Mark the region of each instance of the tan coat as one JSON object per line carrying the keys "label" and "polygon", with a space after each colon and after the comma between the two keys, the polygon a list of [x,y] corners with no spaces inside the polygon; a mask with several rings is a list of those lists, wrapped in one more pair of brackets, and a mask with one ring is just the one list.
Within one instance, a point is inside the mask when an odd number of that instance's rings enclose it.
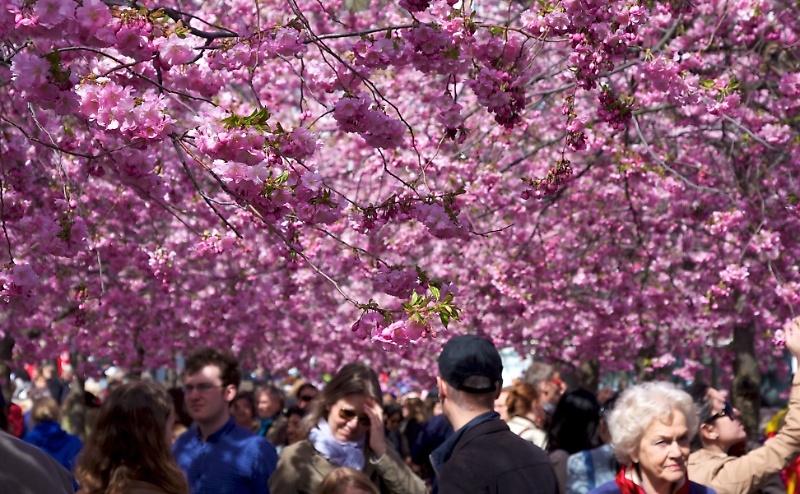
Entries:
{"label": "tan coat", "polygon": [[785,424],[775,436],[769,439],[760,447],[741,457],[732,457],[722,453],[716,453],[703,448],[690,455],[688,465],[688,476],[692,481],[712,488],[719,494],[748,494],[756,492],[768,478],[788,465],[800,451],[800,372],[794,378],[790,395],[788,411],[786,415]]}
{"label": "tan coat", "polygon": [[[316,494],[325,476],[336,468],[317,452],[307,439],[283,448],[276,470],[269,478],[269,489],[272,494]],[[367,459],[363,472],[379,489],[382,494],[426,494],[426,488],[421,479],[414,474],[395,452],[390,450],[377,462],[370,460],[372,453],[368,448],[365,453]]]}

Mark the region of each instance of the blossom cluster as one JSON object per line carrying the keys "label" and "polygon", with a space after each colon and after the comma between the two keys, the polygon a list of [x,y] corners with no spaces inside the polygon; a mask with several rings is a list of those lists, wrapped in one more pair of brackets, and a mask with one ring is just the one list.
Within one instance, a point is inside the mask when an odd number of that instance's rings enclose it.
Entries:
{"label": "blossom cluster", "polygon": [[383,149],[394,149],[403,143],[406,126],[401,121],[391,118],[383,111],[379,109],[373,109],[369,99],[365,96],[358,97],[345,97],[335,103],[333,115],[340,129],[345,132],[352,133],[359,133],[370,146]]}
{"label": "blossom cluster", "polygon": [[568,0],[560,3],[548,11],[544,2],[523,13],[522,20],[526,30],[537,36],[568,36],[572,49],[569,56],[578,86],[587,89],[593,89],[601,73],[612,70],[615,66],[615,62],[622,58],[629,46],[640,40],[637,29],[648,17],[650,11],[638,2],[616,3],[597,0]]}
{"label": "blossom cluster", "polygon": [[117,131],[133,139],[152,140],[162,140],[171,132],[174,119],[166,112],[166,101],[164,97],[154,92],[147,92],[139,97],[134,96],[133,88],[123,86],[111,81],[82,84],[76,91],[80,98],[80,111],[83,116],[103,129],[109,131]]}
{"label": "blossom cluster", "polygon": [[489,111],[495,114],[495,119],[497,123],[507,128],[513,128],[522,118],[521,114],[527,102],[524,88],[525,78],[515,77],[507,72],[484,67],[480,71],[475,78],[467,83],[477,97],[480,104],[486,106]]}

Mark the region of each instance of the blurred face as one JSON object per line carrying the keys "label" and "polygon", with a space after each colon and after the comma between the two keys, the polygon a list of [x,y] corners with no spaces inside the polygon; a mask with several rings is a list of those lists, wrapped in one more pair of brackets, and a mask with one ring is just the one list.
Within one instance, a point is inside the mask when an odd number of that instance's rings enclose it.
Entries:
{"label": "blurred face", "polygon": [[237,389],[232,385],[223,388],[219,366],[214,365],[207,365],[197,373],[184,376],[184,387],[185,399],[189,415],[200,424],[217,422],[229,416],[228,405],[235,395]]}
{"label": "blurred face", "polygon": [[287,433],[287,443],[291,445],[303,439],[303,435],[302,420],[300,416],[296,414],[291,414],[288,419],[286,435]]}
{"label": "blurred face", "polygon": [[327,418],[331,431],[335,438],[341,441],[355,441],[361,439],[369,429],[369,420],[364,410],[367,396],[359,394],[348,394],[332,405]]}
{"label": "blurred face", "polygon": [[544,403],[549,403],[553,405],[556,405],[565,391],[566,386],[562,380],[558,371],[557,371],[552,374],[551,378],[540,382],[539,387],[540,400]]}
{"label": "blurred face", "polygon": [[494,402],[494,410],[500,414],[502,420],[506,421],[510,419],[509,418],[507,412],[507,405],[508,391],[502,391],[499,396]]}
{"label": "blurred face", "polygon": [[311,403],[316,399],[318,395],[318,390],[311,388],[305,388],[297,395],[297,406],[303,409],[308,408]]}
{"label": "blurred face", "polygon": [[746,432],[742,423],[739,419],[740,412],[736,409],[732,408],[728,405],[728,410],[733,412],[733,418],[727,413],[722,413],[725,409],[726,402],[724,394],[718,390],[711,388],[708,392],[708,397],[712,404],[712,417],[711,422],[703,425],[711,434],[718,434],[717,440],[724,450],[727,450],[734,445],[746,439]]}
{"label": "blurred face", "polygon": [[392,431],[398,430],[400,426],[402,418],[402,413],[395,413],[385,418],[385,426],[387,430]]}
{"label": "blurred face", "polygon": [[241,398],[234,401],[231,406],[231,412],[237,424],[246,428],[250,428],[254,419],[250,405],[250,404],[246,398]]}
{"label": "blurred face", "polygon": [[280,411],[280,401],[269,392],[262,392],[258,395],[257,406],[257,410],[260,417],[265,419],[272,417]]}
{"label": "blurred face", "polygon": [[667,423],[656,419],[649,425],[641,439],[636,454],[631,456],[634,461],[639,463],[645,487],[645,492],[663,494],[671,492],[674,484],[682,481],[686,476],[687,461],[690,451],[689,432],[684,414],[674,409],[671,419]]}

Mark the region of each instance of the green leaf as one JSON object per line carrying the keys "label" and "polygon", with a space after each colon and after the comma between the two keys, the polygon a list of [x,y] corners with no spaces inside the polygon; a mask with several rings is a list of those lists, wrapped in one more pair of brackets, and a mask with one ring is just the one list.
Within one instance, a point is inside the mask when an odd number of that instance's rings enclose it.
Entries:
{"label": "green leaf", "polygon": [[437,287],[433,286],[430,286],[429,288],[431,292],[437,301],[439,300],[440,296],[440,291]]}
{"label": "green leaf", "polygon": [[439,314],[442,325],[446,328],[447,328],[450,320],[450,316],[448,313],[444,312],[440,312]]}

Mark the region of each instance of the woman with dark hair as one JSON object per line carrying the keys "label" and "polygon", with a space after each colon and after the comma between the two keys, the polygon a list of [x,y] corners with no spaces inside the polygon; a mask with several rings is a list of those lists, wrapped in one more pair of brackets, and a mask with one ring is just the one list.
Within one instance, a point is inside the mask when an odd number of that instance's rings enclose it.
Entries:
{"label": "woman with dark hair", "polygon": [[165,389],[157,383],[140,381],[125,384],[113,390],[101,407],[94,430],[87,440],[76,470],[76,475],[81,488],[81,494],[188,494],[187,482],[171,454],[172,429],[175,418],[171,398]]}
{"label": "woman with dark hair", "polygon": [[426,490],[423,483],[388,445],[385,437],[380,385],[375,371],[362,363],[352,363],[344,366],[323,389],[307,421],[311,428],[307,438],[284,449],[276,470],[269,479],[270,492],[315,494],[322,483],[325,476],[338,467],[350,467],[365,474],[382,494],[424,494]]}
{"label": "woman with dark hair", "polygon": [[238,425],[246,429],[256,432],[260,429],[260,421],[256,417],[256,409],[255,398],[252,392],[242,392],[240,391],[233,400],[229,406],[231,414]]}
{"label": "woman with dark hair", "polygon": [[[712,488],[721,494],[747,494],[764,491],[769,481],[796,458],[800,452],[800,373],[795,373],[790,390],[789,403],[784,425],[775,436],[765,441],[763,445],[740,456],[729,454],[747,438],[738,410],[732,407],[722,392],[702,383],[695,383],[690,389],[698,414],[697,436],[696,448],[689,457],[688,470],[693,479]],[[800,316],[789,323],[784,329],[786,336],[786,347],[794,358],[800,359]]]}
{"label": "woman with dark hair", "polygon": [[187,410],[184,393],[182,387],[175,387],[167,389],[167,391],[171,398],[175,415],[175,419],[174,421],[172,443],[192,425],[193,421]]}
{"label": "woman with dark hair", "polygon": [[286,412],[287,423],[286,432],[286,441],[285,445],[292,445],[302,440],[306,437],[307,433],[303,419],[307,414],[308,410],[297,406],[292,406]]}
{"label": "woman with dark hair", "polygon": [[599,402],[593,393],[583,388],[577,388],[564,393],[554,411],[548,432],[547,447],[553,467],[559,482],[559,493],[564,493],[567,482],[567,460],[569,456],[580,451],[594,448],[600,445],[598,430],[600,409]]}

